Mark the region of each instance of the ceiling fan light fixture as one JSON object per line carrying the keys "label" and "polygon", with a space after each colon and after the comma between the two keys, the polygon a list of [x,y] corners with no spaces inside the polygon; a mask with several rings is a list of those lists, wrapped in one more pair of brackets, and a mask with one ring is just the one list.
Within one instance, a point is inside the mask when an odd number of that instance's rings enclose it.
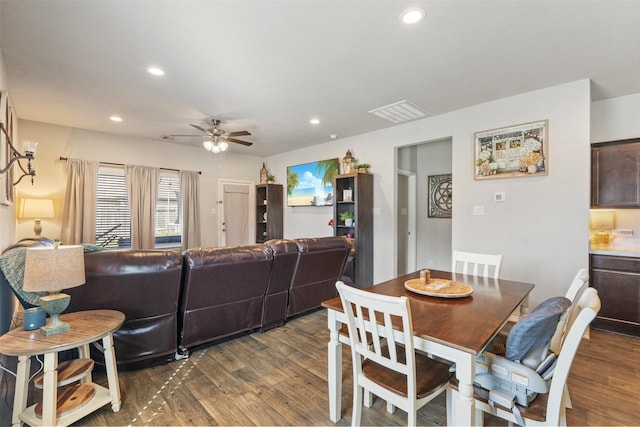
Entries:
{"label": "ceiling fan light fixture", "polygon": [[216,153],[216,154],[221,152],[221,147],[217,144],[213,144],[211,151],[211,152]]}
{"label": "ceiling fan light fixture", "polygon": [[221,151],[225,152],[228,148],[228,143],[223,141],[224,142],[220,142],[218,145]]}
{"label": "ceiling fan light fixture", "polygon": [[214,145],[212,141],[208,139],[204,141],[203,140],[203,145],[206,150],[210,151],[213,149]]}

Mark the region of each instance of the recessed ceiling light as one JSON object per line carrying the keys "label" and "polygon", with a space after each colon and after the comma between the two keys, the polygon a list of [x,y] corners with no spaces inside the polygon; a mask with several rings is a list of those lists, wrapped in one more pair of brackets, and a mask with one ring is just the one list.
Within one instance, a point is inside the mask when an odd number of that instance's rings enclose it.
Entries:
{"label": "recessed ceiling light", "polygon": [[313,118],[309,120],[309,123],[316,125],[320,123],[320,120],[317,118]]}
{"label": "recessed ceiling light", "polygon": [[115,116],[111,116],[110,119],[111,120],[115,122],[121,122],[124,120],[121,117],[117,116],[113,115]]}
{"label": "recessed ceiling light", "polygon": [[152,66],[148,66],[150,67],[147,67],[147,71],[151,74],[155,76],[164,76],[164,74],[165,74],[163,70],[157,67]]}
{"label": "recessed ceiling light", "polygon": [[422,20],[425,16],[425,11],[420,8],[413,8],[405,10],[401,15],[400,18],[402,22],[408,25],[414,24]]}

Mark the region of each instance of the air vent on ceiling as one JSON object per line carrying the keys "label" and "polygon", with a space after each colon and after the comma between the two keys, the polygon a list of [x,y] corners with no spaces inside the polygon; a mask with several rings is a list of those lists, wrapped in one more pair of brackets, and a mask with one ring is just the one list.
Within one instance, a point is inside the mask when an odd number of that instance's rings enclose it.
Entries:
{"label": "air vent on ceiling", "polygon": [[429,114],[421,108],[410,102],[405,100],[403,100],[398,102],[384,106],[368,111],[368,113],[373,114],[393,123],[400,123],[416,119],[427,116]]}

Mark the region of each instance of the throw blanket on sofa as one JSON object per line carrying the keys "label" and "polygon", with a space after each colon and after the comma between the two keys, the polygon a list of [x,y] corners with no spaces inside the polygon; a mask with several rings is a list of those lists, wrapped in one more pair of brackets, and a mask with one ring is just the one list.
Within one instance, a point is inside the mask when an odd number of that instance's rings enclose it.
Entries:
{"label": "throw blanket on sofa", "polygon": [[[7,281],[21,302],[26,302],[34,306],[39,306],[39,297],[48,294],[45,292],[25,292],[23,288],[24,268],[27,248],[15,248],[0,257],[0,267]],[[85,253],[104,250],[102,247],[90,244],[83,244],[83,248]]]}

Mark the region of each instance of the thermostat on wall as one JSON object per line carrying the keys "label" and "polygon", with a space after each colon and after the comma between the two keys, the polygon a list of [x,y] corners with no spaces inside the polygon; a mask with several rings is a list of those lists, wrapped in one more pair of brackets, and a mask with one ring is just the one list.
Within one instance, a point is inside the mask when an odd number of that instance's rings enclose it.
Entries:
{"label": "thermostat on wall", "polygon": [[506,194],[503,192],[498,192],[494,193],[494,201],[497,202],[504,202],[506,198]]}

